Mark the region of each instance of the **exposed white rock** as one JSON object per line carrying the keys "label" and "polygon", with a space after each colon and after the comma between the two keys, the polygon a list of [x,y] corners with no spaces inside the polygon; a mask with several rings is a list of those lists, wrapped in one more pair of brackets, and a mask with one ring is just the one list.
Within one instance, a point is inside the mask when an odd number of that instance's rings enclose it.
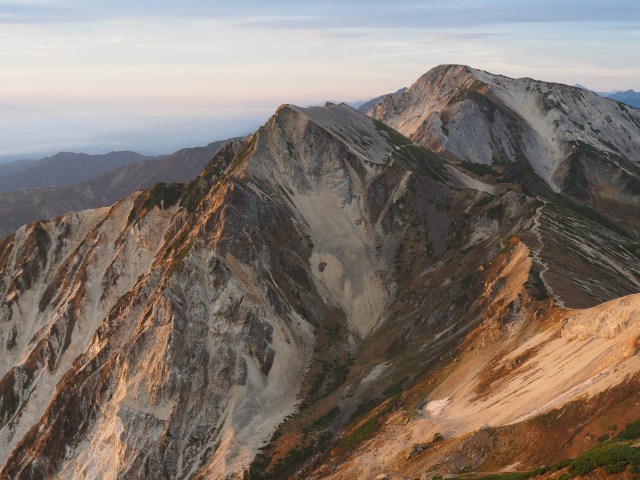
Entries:
{"label": "exposed white rock", "polygon": [[434,400],[430,401],[425,405],[424,410],[426,414],[432,417],[436,417],[440,415],[445,407],[451,403],[451,398],[443,398],[445,399]]}
{"label": "exposed white rock", "polygon": [[[615,156],[620,155],[640,165],[640,111],[590,92],[565,85],[542,82],[528,78],[513,79],[460,65],[442,65],[429,71],[404,92],[389,95],[373,108],[370,114],[418,142],[437,151],[446,151],[461,160],[490,165],[498,158],[504,156],[511,161],[516,161],[520,151],[538,175],[558,191],[568,168],[564,163],[574,147],[568,142],[579,141]],[[487,100],[475,100],[468,98],[468,92],[476,92]]]}
{"label": "exposed white rock", "polygon": [[[331,105],[326,107],[301,108],[290,106],[282,107],[278,115],[271,120],[274,127],[264,131],[258,142],[258,151],[247,165],[247,173],[259,184],[267,182],[274,183],[286,191],[293,212],[307,231],[313,245],[310,261],[312,276],[325,300],[341,307],[355,332],[360,335],[368,334],[382,318],[393,288],[387,275],[390,270],[397,239],[384,233],[380,226],[369,222],[367,191],[371,183],[377,176],[376,165],[386,165],[392,148],[368,118],[345,105]],[[280,143],[284,137],[291,146],[294,158],[283,157]],[[323,134],[322,129],[331,132],[330,136]],[[356,162],[349,158],[350,153],[355,155]]]}

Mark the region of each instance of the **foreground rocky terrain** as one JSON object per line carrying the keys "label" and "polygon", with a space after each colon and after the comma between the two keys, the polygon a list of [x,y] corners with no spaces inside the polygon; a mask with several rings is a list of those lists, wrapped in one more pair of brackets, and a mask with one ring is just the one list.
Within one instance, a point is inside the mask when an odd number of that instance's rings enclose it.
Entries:
{"label": "foreground rocky terrain", "polygon": [[387,96],[366,115],[344,105],[303,108],[285,104],[249,139],[227,143],[189,184],[159,184],[105,207],[24,225],[0,244],[0,471],[3,478],[424,478],[453,474],[484,476],[503,471],[532,472],[528,476],[588,474],[581,463],[565,461],[599,446],[615,453],[616,468],[599,459],[590,471],[602,466],[613,474],[637,468],[634,422],[640,418],[638,388],[640,361],[640,246],[638,177],[640,112],[569,87],[522,79],[514,80],[459,66],[442,66],[429,72],[406,91]]}

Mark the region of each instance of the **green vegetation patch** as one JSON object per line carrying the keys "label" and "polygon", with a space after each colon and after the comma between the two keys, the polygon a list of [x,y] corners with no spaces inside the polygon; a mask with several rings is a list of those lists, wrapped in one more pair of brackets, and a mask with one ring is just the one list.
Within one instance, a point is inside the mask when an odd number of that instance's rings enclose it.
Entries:
{"label": "green vegetation patch", "polygon": [[623,472],[630,464],[636,469],[640,464],[640,449],[632,447],[626,444],[615,442],[610,442],[599,445],[584,453],[574,460],[568,466],[568,471],[571,476],[584,476],[600,467],[610,474]]}
{"label": "green vegetation patch", "polygon": [[580,158],[581,154],[577,153],[573,153],[568,159],[569,169],[564,183],[564,187],[566,190],[577,198],[584,200],[589,199],[589,191],[588,189],[589,185],[585,175],[583,166]]}
{"label": "green vegetation patch", "polygon": [[180,199],[183,192],[183,184],[174,184],[158,183],[150,190],[147,198],[143,204],[143,208],[149,211],[156,207],[163,209],[168,209],[175,205]]}
{"label": "green vegetation patch", "polygon": [[245,142],[236,155],[232,156],[233,150],[231,144],[222,150],[206,165],[201,174],[188,185],[185,195],[181,199],[180,205],[191,212],[196,209],[211,188],[221,181],[247,159],[254,149],[256,141],[256,135],[254,135]]}
{"label": "green vegetation patch", "polygon": [[177,252],[176,257],[172,261],[167,271],[167,278],[171,278],[175,272],[179,270],[182,265],[184,260],[187,257],[192,247],[191,241],[185,245]]}
{"label": "green vegetation patch", "polygon": [[372,118],[373,123],[378,131],[385,136],[389,144],[397,147],[401,147],[413,144],[411,140],[383,122]]}
{"label": "green vegetation patch", "polygon": [[450,250],[457,247],[462,243],[463,239],[462,233],[458,230],[456,230],[447,240],[445,245],[447,250]]}
{"label": "green vegetation patch", "polygon": [[350,367],[355,360],[349,357],[345,363],[341,363],[338,359],[334,358],[331,362],[322,361],[322,369],[315,378],[307,396],[307,399],[300,408],[304,409],[316,401],[321,399],[327,396],[341,386],[346,381]]}
{"label": "green vegetation patch", "polygon": [[378,431],[381,426],[379,422],[378,418],[371,418],[358,426],[342,438],[338,445],[338,452],[342,454],[354,449],[363,442],[373,437],[374,434]]}
{"label": "green vegetation patch", "polygon": [[244,144],[241,148],[233,161],[230,166],[228,170],[231,174],[239,165],[245,162],[253,151],[255,146],[257,137],[256,135],[252,135]]}
{"label": "green vegetation patch", "polygon": [[326,413],[326,414],[319,418],[313,423],[312,428],[316,430],[327,429],[335,418],[339,415],[340,411],[339,406],[335,406]]}
{"label": "green vegetation patch", "polygon": [[179,201],[184,191],[184,184],[169,184],[161,182],[157,184],[149,190],[138,197],[135,201],[128,218],[128,224],[138,223],[145,215],[156,207],[164,210],[172,207]]}
{"label": "green vegetation patch", "polygon": [[483,164],[466,161],[464,161],[459,164],[462,168],[475,174],[479,176],[491,176],[496,177],[500,175],[499,173],[495,171],[491,165],[487,165]]}
{"label": "green vegetation patch", "polygon": [[383,422],[383,418],[390,412],[400,399],[403,390],[402,385],[404,381],[399,382],[383,392],[386,399],[375,399],[361,405],[355,411],[352,418],[356,418],[362,414],[371,412],[372,416],[349,431],[339,440],[337,447],[338,454],[343,454],[354,449],[363,442],[371,438],[381,427]]}
{"label": "green vegetation patch", "polygon": [[202,180],[198,177],[188,184],[186,193],[182,199],[180,205],[185,208],[189,211],[193,211],[197,206],[203,198],[200,192]]}
{"label": "green vegetation patch", "polygon": [[631,423],[627,423],[625,427],[615,438],[619,440],[623,440],[640,439],[640,420]]}
{"label": "green vegetation patch", "polygon": [[460,102],[464,101],[467,97],[469,93],[473,92],[477,92],[484,87],[488,86],[486,83],[479,80],[474,80],[469,87],[461,86],[457,87],[452,95],[447,102],[446,106],[448,107]]}
{"label": "green vegetation patch", "polygon": [[[514,472],[501,474],[485,475],[478,474],[473,478],[480,478],[484,480],[522,480],[559,471],[566,468],[567,472],[561,477],[568,478],[583,477],[601,467],[608,474],[615,474],[629,470],[633,473],[640,472],[640,448],[630,446],[631,442],[640,438],[640,420],[627,424],[624,430],[617,435],[613,441],[606,441],[607,434],[599,438],[600,444],[585,452],[574,459],[568,459],[551,466],[546,466],[525,472]],[[544,423],[549,419],[545,418]]]}
{"label": "green vegetation patch", "polygon": [[324,451],[327,447],[330,437],[330,433],[324,433],[316,439],[311,440],[304,438],[300,445],[288,451],[286,455],[273,462],[270,456],[260,453],[256,457],[248,469],[243,473],[243,480],[277,480],[290,478],[298,467],[317,451]]}
{"label": "green vegetation patch", "polygon": [[406,137],[387,125],[375,119],[372,119],[377,129],[386,139],[393,148],[392,154],[393,166],[441,181],[447,181],[449,177],[446,167],[446,162],[436,154],[416,144]]}

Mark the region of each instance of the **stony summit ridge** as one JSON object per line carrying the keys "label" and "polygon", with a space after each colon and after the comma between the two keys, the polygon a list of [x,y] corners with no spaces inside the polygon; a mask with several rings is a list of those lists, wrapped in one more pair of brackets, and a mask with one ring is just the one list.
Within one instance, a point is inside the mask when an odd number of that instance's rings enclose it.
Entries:
{"label": "stony summit ridge", "polygon": [[304,108],[285,104],[251,136],[214,145],[210,160],[193,180],[142,185],[133,194],[134,176],[109,177],[112,192],[126,177],[128,192],[112,204],[26,224],[0,241],[0,478],[115,479],[339,479],[354,478],[409,479],[462,475],[484,477],[503,471],[523,473],[519,478],[618,474],[630,478],[639,468],[640,306],[640,110],[574,87],[495,75],[465,66],[445,65],[430,70],[409,88],[384,97],[365,114],[343,104]]}

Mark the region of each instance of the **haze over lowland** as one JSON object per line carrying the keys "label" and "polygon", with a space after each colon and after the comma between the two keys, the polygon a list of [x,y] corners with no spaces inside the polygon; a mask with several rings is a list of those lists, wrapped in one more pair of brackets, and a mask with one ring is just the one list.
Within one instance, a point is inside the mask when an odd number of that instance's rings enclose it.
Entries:
{"label": "haze over lowland", "polygon": [[583,83],[599,91],[638,88],[639,67],[626,53],[640,50],[638,31],[639,5],[632,1],[520,1],[516,8],[505,0],[476,1],[406,1],[294,2],[283,0],[267,3],[249,0],[235,2],[171,1],[110,2],[61,0],[7,1],[0,3],[0,53],[2,60],[0,91],[0,159],[36,158],[68,150],[91,153],[130,149],[145,154],[165,154],[182,148],[249,133],[264,121],[279,104],[286,102],[307,105],[329,100],[364,100],[408,85],[428,68],[443,63],[469,64],[515,77],[524,76],[570,84]]}

